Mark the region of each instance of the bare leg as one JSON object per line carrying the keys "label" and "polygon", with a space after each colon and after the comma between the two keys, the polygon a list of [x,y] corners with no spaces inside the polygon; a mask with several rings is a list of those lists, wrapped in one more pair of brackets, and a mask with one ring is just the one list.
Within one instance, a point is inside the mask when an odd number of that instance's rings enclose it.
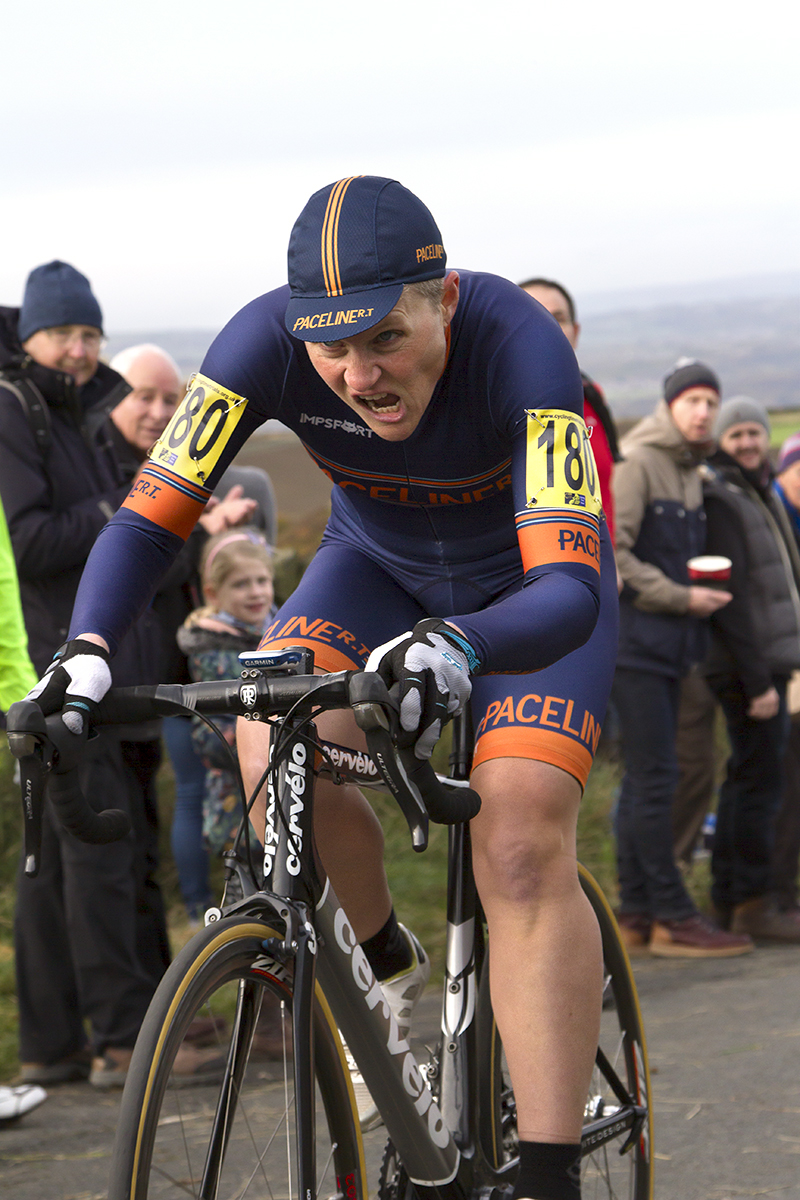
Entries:
{"label": "bare leg", "polygon": [[602,986],[601,932],[577,877],[576,824],[581,789],[574,778],[554,766],[529,760],[504,758],[482,764],[473,773],[473,782],[483,799],[483,808],[472,824],[475,877],[489,926],[492,1002],[514,1086],[520,1138],[527,1141],[579,1143],[583,1116],[599,1034]]}
{"label": "bare leg", "polygon": [[[359,941],[364,941],[378,932],[389,918],[392,904],[383,863],[383,832],[375,813],[358,788],[351,785],[335,786],[331,781],[319,779],[315,791],[315,838],[320,859],[338,898],[349,918]],[[240,719],[237,724],[237,745],[245,787],[250,795],[269,762],[270,727]],[[339,744],[365,749],[363,736],[349,712],[329,712],[321,715],[316,721],[321,736]],[[266,800],[263,790],[251,813],[251,821],[258,837],[263,838]]]}

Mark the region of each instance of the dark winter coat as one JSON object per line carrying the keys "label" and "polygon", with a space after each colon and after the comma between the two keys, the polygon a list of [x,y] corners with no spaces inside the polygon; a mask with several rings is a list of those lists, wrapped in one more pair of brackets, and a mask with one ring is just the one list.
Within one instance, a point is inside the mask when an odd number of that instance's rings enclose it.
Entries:
{"label": "dark winter coat", "polygon": [[[121,377],[102,362],[93,378],[79,390],[71,376],[36,364],[23,350],[16,336],[18,309],[0,309],[0,489],[17,566],[30,655],[37,672],[41,674],[65,639],[84,563],[100,530],[127,494],[127,485],[107,444],[97,450],[92,443],[87,422],[103,423],[106,414],[131,390]],[[152,614],[146,614],[122,645],[113,665],[115,683],[156,682],[151,663],[158,629]],[[4,381],[15,382],[23,378],[33,383],[46,404],[49,427],[47,446],[40,447],[28,412]]]}
{"label": "dark winter coat", "polygon": [[800,666],[800,556],[785,509],[771,488],[768,468],[761,477],[741,469],[734,459],[720,450],[711,458],[703,476],[708,529],[708,552],[728,556],[732,563],[731,591],[734,599],[711,618],[712,642],[704,670],[708,676],[735,675],[740,681],[749,700],[764,693],[773,684],[773,676],[787,677]]}

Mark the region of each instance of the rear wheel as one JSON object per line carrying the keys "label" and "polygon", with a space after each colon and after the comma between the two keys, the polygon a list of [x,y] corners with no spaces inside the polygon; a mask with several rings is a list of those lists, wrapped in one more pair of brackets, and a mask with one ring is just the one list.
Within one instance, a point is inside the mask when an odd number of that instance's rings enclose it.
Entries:
{"label": "rear wheel", "polygon": [[[298,1197],[291,1019],[293,972],[264,947],[264,940],[281,935],[249,917],[233,917],[204,928],[180,953],[160,984],[139,1036],[123,1094],[111,1171],[109,1200],[201,1200]],[[316,1093],[316,1177],[318,1194],[367,1200],[363,1150],[353,1096],[336,1026],[318,988],[314,1006]]]}
{"label": "rear wheel", "polygon": [[[581,1183],[583,1200],[652,1200],[651,1094],[645,1042],[635,984],[614,916],[604,896],[590,874],[580,866],[580,881],[600,924],[604,961],[604,997],[599,1047],[585,1112],[582,1142]],[[518,1158],[516,1105],[501,1040],[492,1014],[488,982],[488,970],[484,969],[480,983],[477,1025],[478,1055],[478,1100],[482,1155],[497,1186],[514,1183]]]}

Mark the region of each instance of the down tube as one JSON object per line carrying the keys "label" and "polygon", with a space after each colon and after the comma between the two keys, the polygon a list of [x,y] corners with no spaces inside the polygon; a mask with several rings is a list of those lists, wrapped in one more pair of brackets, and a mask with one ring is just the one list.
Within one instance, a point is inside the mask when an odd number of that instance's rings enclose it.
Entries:
{"label": "down tube", "polygon": [[365,1081],[385,1121],[387,1131],[414,1185],[447,1190],[444,1195],[461,1196],[461,1188],[446,1188],[455,1181],[461,1157],[406,1040],[399,1037],[397,1025],[350,924],[328,884],[316,912],[315,924],[322,941],[317,966],[317,977],[342,1034],[358,1063]]}

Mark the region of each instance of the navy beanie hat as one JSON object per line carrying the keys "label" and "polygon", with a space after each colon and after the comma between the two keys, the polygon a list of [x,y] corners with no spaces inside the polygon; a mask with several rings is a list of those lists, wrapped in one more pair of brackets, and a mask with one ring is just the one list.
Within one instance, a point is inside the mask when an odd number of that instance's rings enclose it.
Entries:
{"label": "navy beanie hat", "polygon": [[683,392],[696,387],[708,387],[720,395],[721,389],[718,378],[711,369],[699,361],[684,358],[678,360],[674,369],[664,378],[664,398],[668,404],[672,404]]}
{"label": "navy beanie hat", "polygon": [[69,325],[85,325],[102,331],[102,313],[87,278],[69,264],[56,260],[33,269],[27,279],[19,318],[18,335],[22,343],[40,329]]}

